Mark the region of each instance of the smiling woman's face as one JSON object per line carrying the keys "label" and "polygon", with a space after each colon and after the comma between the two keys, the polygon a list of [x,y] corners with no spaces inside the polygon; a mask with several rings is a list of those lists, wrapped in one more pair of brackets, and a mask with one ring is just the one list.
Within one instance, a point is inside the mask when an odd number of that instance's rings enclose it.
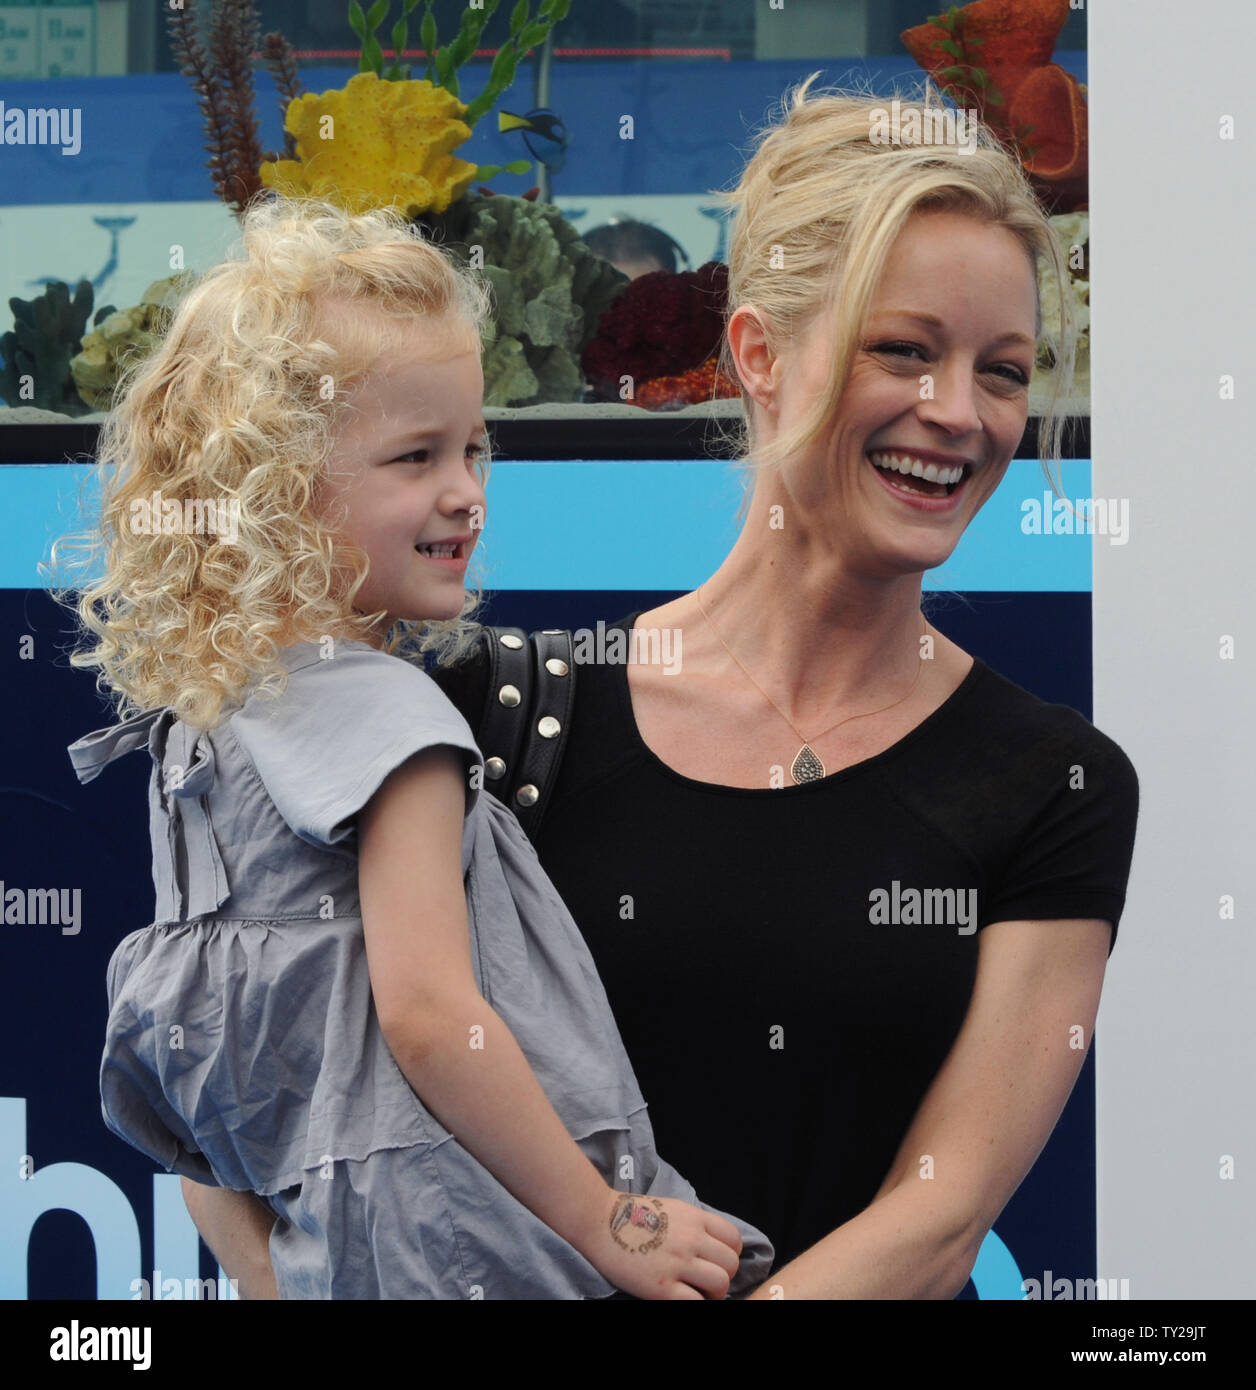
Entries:
{"label": "smiling woman's face", "polygon": [[[1012,233],[957,212],[914,214],[894,244],[862,330],[849,379],[827,430],[783,471],[783,486],[844,559],[871,577],[917,572],[942,564],[1003,477],[1024,430],[1028,413],[1028,384],[1035,358],[1036,276],[1025,247]],[[825,387],[830,359],[827,319],[817,319],[777,363],[775,388],[779,428],[791,426]],[[954,470],[963,467],[962,480],[953,484]],[[886,468],[890,454],[899,468]]]}

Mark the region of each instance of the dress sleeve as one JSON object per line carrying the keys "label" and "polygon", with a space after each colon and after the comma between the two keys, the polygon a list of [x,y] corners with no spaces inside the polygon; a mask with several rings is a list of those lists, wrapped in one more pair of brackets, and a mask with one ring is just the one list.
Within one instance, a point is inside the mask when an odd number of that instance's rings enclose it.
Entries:
{"label": "dress sleeve", "polygon": [[981,927],[996,921],[1073,918],[1102,919],[1112,923],[1111,953],[1124,903],[1133,849],[1139,800],[1138,779],[1134,767],[1118,745],[1087,723],[1084,737],[1079,738],[1065,765],[1055,762],[1052,789],[989,892],[979,918]]}
{"label": "dress sleeve", "polygon": [[228,726],[252,762],[283,819],[305,841],[320,846],[337,845],[353,832],[354,820],[389,774],[414,754],[437,745],[455,749],[464,767],[466,792],[465,814],[470,815],[479,794],[483,761],[468,723],[425,671],[403,659],[359,645],[337,644],[331,657],[314,659],[290,672],[287,689],[276,699],[254,696],[230,719]]}

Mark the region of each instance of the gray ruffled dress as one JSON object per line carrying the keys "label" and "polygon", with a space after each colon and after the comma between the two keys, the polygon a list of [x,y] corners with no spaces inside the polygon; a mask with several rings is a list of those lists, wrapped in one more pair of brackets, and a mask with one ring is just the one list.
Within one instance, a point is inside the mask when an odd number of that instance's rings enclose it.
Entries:
{"label": "gray ruffled dress", "polygon": [[[283,651],[290,684],[278,701],[254,696],[214,731],[194,730],[163,708],[87,735],[68,749],[80,781],[91,781],[112,759],[145,745],[154,762],[149,801],[156,906],[155,923],[124,938],[108,969],[109,1018],[101,1072],[102,1109],[108,1128],[166,1168],[203,1183],[259,1193],[277,1214],[269,1249],[283,1298],[605,1298],[616,1291],[594,1266],[515,1199],[426,1109],[390,1054],[373,1007],[358,894],[355,817],[392,770],[429,745],[451,745],[469,769],[483,761],[467,722],[424,670],[363,643],[338,641],[332,648],[304,642]],[[615,1189],[698,1202],[692,1187],[656,1153],[646,1108],[588,948],[512,812],[469,779],[461,852],[476,984],[514,1036],[571,1136]],[[744,1293],[768,1276],[773,1250],[763,1233],[729,1215],[742,1234],[744,1255],[731,1292]]]}

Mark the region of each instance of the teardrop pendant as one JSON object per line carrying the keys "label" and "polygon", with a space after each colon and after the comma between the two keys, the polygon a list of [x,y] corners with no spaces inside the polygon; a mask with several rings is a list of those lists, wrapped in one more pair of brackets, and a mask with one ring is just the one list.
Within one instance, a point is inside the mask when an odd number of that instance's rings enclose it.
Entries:
{"label": "teardrop pendant", "polygon": [[791,774],[796,784],[800,784],[823,779],[826,775],[823,763],[808,744],[804,744],[798,753],[791,767]]}

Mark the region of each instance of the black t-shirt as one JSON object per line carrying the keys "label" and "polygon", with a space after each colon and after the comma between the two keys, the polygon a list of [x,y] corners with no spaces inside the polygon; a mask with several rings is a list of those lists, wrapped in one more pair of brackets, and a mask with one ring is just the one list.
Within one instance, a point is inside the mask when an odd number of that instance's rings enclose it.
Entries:
{"label": "black t-shirt", "polygon": [[633,718],[624,664],[580,665],[568,747],[536,848],[591,949],[650,1111],[659,1153],[693,1183],[702,1200],[754,1223],[772,1239],[781,1265],[855,1215],[871,1201],[964,1019],[975,979],[979,928],[1001,920],[1097,918],[1119,923],[1138,813],[1138,777],[1121,749],[1071,708],[1038,700],[980,661],[942,706],[890,749],[817,782],[764,789],[729,788],[690,780],[672,771],[644,745]]}

